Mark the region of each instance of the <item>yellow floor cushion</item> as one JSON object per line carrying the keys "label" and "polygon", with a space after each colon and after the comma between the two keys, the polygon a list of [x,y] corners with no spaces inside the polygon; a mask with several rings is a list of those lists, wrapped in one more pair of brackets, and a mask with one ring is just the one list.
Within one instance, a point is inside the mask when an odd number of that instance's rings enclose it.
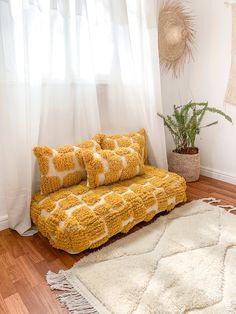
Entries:
{"label": "yellow floor cushion", "polygon": [[49,239],[52,246],[66,251],[70,253],[78,253],[86,249],[97,247],[104,243],[111,237],[119,232],[126,233],[135,225],[142,221],[149,221],[158,213],[166,210],[170,211],[179,203],[186,201],[186,184],[184,179],[176,174],[150,166],[145,166],[144,174],[124,181],[106,186],[101,186],[94,189],[89,189],[86,185],[86,181],[83,181],[77,185],[59,190],[46,196],[44,196],[39,193],[33,196],[31,207],[31,216],[34,223],[42,234]]}

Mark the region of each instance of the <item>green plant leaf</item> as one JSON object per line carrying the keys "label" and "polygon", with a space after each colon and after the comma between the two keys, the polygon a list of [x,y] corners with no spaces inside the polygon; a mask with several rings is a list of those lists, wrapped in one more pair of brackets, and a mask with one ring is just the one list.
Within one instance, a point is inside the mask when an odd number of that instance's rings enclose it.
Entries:
{"label": "green plant leaf", "polygon": [[200,134],[200,129],[208,127],[218,124],[218,121],[217,121],[201,126],[204,117],[207,112],[212,113],[218,114],[224,117],[227,121],[232,122],[231,117],[227,115],[222,111],[216,108],[208,106],[208,102],[196,103],[191,101],[183,106],[173,106],[173,114],[165,116],[158,113],[158,116],[162,118],[165,126],[169,129],[173,139],[176,147],[176,151],[180,151],[189,147],[195,147],[196,136]]}
{"label": "green plant leaf", "polygon": [[216,113],[222,116],[227,120],[232,123],[232,118],[226,114],[222,111],[218,109],[210,107],[208,107],[207,106],[206,111],[214,113]]}
{"label": "green plant leaf", "polygon": [[211,123],[204,126],[200,127],[200,129],[212,126],[218,124],[218,121],[215,121]]}

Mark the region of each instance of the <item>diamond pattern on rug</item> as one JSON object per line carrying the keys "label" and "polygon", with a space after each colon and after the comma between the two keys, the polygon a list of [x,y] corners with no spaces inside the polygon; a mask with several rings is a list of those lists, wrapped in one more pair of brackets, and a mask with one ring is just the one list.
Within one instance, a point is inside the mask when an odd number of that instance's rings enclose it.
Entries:
{"label": "diamond pattern on rug", "polygon": [[152,224],[84,258],[74,266],[74,279],[79,280],[110,313],[124,314],[169,313],[173,314],[186,313],[236,313],[236,269],[235,265],[236,257],[236,239],[235,235],[236,225],[236,216],[226,213],[225,210],[200,201],[195,201],[174,210],[167,216],[160,217]]}
{"label": "diamond pattern on rug", "polygon": [[[181,313],[189,310],[195,307],[203,308],[212,305],[212,303],[221,301],[221,294],[222,278],[216,274],[223,270],[224,254],[224,249],[217,246],[214,246],[188,251],[188,254],[184,253],[178,253],[166,258],[162,258],[159,263],[156,271],[149,283],[135,313],[155,313],[155,309],[163,308],[163,312],[159,313],[173,313],[176,311]],[[151,298],[155,294],[159,296],[151,302]],[[219,255],[221,256],[221,260],[215,257]],[[208,283],[206,286],[206,280],[207,279]]]}
{"label": "diamond pattern on rug", "polygon": [[[96,283],[94,283],[94,287],[96,290],[96,298],[103,300],[104,284],[107,282],[111,283],[106,291],[106,304],[108,307],[112,307],[112,311],[116,313],[121,313],[119,310],[121,299],[122,301],[122,313],[126,313],[132,312],[134,305],[139,302],[139,299],[150,280],[150,276],[156,267],[156,261],[154,257],[154,252],[151,253],[143,254],[136,256],[132,256],[103,262],[91,264],[89,268],[83,269],[83,265],[78,271],[78,276],[83,283],[88,281],[92,283],[94,278],[94,274],[96,274]],[[110,274],[113,273],[114,269],[119,269],[119,271],[115,277],[111,277]],[[127,282],[127,273],[129,273],[129,279]],[[125,294],[122,292],[125,286]],[[91,288],[93,291],[93,285]]]}
{"label": "diamond pattern on rug", "polygon": [[[159,243],[155,250],[157,254],[159,254],[163,257],[176,253],[194,249],[201,247],[211,246],[218,243],[219,238],[219,221],[220,217],[219,215],[219,211],[216,210],[209,215],[209,213],[200,213],[194,217],[194,228],[191,223],[193,216],[178,217],[178,219],[169,220],[165,233]],[[210,225],[212,228],[206,228],[206,225]],[[215,220],[218,224],[214,224]]]}

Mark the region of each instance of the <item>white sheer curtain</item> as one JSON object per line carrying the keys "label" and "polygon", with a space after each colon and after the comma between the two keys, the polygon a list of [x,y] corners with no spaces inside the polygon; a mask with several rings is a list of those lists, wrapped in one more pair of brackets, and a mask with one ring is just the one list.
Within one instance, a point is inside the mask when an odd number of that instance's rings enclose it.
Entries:
{"label": "white sheer curtain", "polygon": [[29,210],[32,193],[38,188],[38,175],[31,150],[34,145],[48,145],[54,147],[68,143],[76,143],[88,138],[98,132],[123,133],[145,127],[148,134],[150,163],[166,168],[165,138],[162,122],[156,118],[156,111],[162,112],[157,37],[157,0],[0,0],[0,123],[1,127],[0,138],[1,149],[0,166],[0,218],[8,214],[9,226],[23,235],[31,226]]}

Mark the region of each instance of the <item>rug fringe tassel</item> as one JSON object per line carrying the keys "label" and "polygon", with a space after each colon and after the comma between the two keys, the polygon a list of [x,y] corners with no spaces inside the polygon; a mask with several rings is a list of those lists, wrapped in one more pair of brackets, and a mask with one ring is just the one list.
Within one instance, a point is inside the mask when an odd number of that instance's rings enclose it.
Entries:
{"label": "rug fringe tassel", "polygon": [[[217,205],[217,206],[224,209],[229,209],[225,211],[227,212],[225,213],[231,213],[232,211],[236,211],[236,207],[232,205],[222,205],[221,204]],[[201,201],[205,201],[209,204],[215,203],[219,203],[222,201],[213,197],[208,197],[210,198],[203,198],[199,200]]]}
{"label": "rug fringe tassel", "polygon": [[97,310],[89,303],[87,299],[83,297],[80,293],[76,291],[70,283],[69,283],[64,274],[63,271],[59,271],[59,273],[57,274],[50,271],[46,274],[46,279],[52,290],[58,290],[63,291],[63,293],[59,295],[57,295],[57,299],[68,309],[71,314],[99,314]]}
{"label": "rug fringe tassel", "polygon": [[225,213],[231,213],[232,211],[236,211],[236,207],[232,205],[218,205],[218,207],[225,209],[229,209],[225,211],[227,212]]}
{"label": "rug fringe tassel", "polygon": [[203,198],[199,200],[201,201],[205,201],[209,204],[214,203],[218,203],[222,201],[213,197],[208,197],[210,198]]}

